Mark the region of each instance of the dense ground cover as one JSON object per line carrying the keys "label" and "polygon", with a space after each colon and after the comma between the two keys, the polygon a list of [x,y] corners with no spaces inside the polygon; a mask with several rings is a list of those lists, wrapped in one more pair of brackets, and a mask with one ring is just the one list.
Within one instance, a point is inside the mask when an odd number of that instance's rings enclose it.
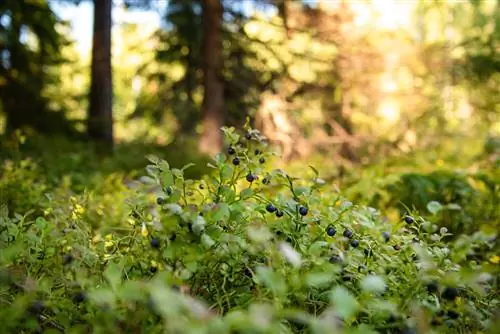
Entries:
{"label": "dense ground cover", "polygon": [[273,167],[276,158],[259,132],[247,127],[241,136],[232,129],[224,129],[228,148],[207,164],[201,159],[193,166],[186,161],[187,152],[173,149],[164,161],[165,152],[151,147],[145,172],[135,171],[145,152],[145,147],[130,148],[113,159],[95,159],[91,150],[58,143],[59,151],[47,150],[32,158],[10,146],[1,168],[0,182],[3,205],[0,212],[0,319],[7,332],[91,332],[246,333],[306,332],[317,333],[494,333],[498,326],[499,306],[498,279],[500,255],[497,239],[499,222],[499,198],[498,161],[487,155],[481,158],[477,169],[460,171],[449,169],[420,172],[393,166],[390,173],[376,164],[353,172],[342,181],[342,187],[311,165],[289,171]]}

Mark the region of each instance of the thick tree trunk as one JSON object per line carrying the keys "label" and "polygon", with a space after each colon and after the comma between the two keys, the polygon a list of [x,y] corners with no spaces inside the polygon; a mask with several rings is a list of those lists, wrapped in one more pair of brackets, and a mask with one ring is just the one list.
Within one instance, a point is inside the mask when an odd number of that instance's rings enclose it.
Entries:
{"label": "thick tree trunk", "polygon": [[113,149],[113,130],[112,107],[112,81],[111,58],[111,30],[112,20],[111,16],[112,8],[112,0],[94,0],[94,22],[91,71],[91,78],[90,99],[87,126],[87,132],[90,138],[100,143],[104,149],[109,150]]}
{"label": "thick tree trunk", "polygon": [[222,133],[220,129],[224,124],[224,90],[222,78],[222,38],[221,34],[222,14],[222,5],[220,0],[203,0],[203,52],[204,62],[203,69],[204,77],[203,81],[204,87],[204,96],[202,109],[203,131],[200,141],[199,149],[203,153],[210,154],[214,154],[220,151],[222,147]]}

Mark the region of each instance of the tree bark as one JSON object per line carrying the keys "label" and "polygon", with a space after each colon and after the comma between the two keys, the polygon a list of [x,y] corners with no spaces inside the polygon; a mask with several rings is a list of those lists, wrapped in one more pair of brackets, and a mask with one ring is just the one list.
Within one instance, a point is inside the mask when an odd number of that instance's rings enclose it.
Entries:
{"label": "tree bark", "polygon": [[204,79],[203,77],[204,95],[202,109],[203,132],[201,136],[199,148],[202,153],[210,154],[214,154],[220,151],[222,147],[223,141],[222,133],[220,128],[224,125],[224,88],[222,78],[222,38],[221,34],[222,16],[222,5],[220,0],[203,0],[203,54],[204,60],[203,69]]}
{"label": "tree bark", "polygon": [[99,143],[107,151],[112,150],[113,146],[113,130],[112,107],[112,80],[111,57],[111,50],[112,0],[94,0],[94,21],[91,72],[91,82],[88,117],[87,122],[87,131],[89,138]]}

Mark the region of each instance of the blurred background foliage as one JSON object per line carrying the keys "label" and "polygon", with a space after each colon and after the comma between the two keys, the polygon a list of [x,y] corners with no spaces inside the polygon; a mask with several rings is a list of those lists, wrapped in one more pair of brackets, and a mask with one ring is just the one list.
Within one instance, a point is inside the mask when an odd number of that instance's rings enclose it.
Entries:
{"label": "blurred background foliage", "polygon": [[[343,190],[354,200],[401,213],[406,205],[425,211],[430,200],[461,207],[440,212],[443,223],[455,228],[471,226],[476,219],[486,223],[498,221],[498,193],[500,86],[500,18],[499,1],[297,1],[233,1],[169,0],[164,7],[147,0],[113,3],[112,59],[114,153],[105,157],[96,155],[94,142],[86,133],[91,58],[89,50],[82,52],[71,38],[71,25],[55,15],[54,2],[43,0],[5,0],[0,3],[0,77],[1,173],[3,196],[19,211],[25,210],[48,189],[65,185],[72,191],[81,193],[119,175],[126,184],[145,164],[145,153],[154,153],[167,159],[174,166],[182,166],[191,161],[197,162],[197,167],[189,170],[193,178],[205,173],[207,157],[198,148],[210,118],[204,117],[204,89],[212,83],[204,81],[207,59],[203,22],[210,2],[220,5],[220,68],[216,79],[223,90],[223,107],[216,112],[225,125],[240,127],[248,117],[285,158],[275,162],[276,166],[285,165],[298,175],[304,174],[308,163],[316,166],[322,177]],[[128,21],[123,13],[154,10],[162,18],[160,27]],[[38,193],[22,196],[36,183],[43,184]],[[67,0],[63,6],[80,6],[83,1]]]}

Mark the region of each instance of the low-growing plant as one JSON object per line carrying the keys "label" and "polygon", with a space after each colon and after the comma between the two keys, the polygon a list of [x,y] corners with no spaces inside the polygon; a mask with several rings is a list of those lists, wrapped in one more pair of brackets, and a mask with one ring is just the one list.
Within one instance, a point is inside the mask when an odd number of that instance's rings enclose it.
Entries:
{"label": "low-growing plant", "polygon": [[[94,232],[85,211],[86,197],[79,195],[34,219],[28,215],[9,214],[5,206],[0,215],[0,263],[3,269],[0,278],[0,319],[6,331],[28,332],[44,330],[55,332],[225,333],[477,333],[495,329],[499,303],[498,278],[500,257],[495,246],[497,231],[481,231],[457,236],[453,241],[447,241],[448,231],[410,210],[398,221],[388,221],[375,209],[350,202],[322,179],[314,167],[310,167],[309,177],[297,178],[283,170],[267,167],[273,156],[261,134],[247,125],[242,135],[232,128],[223,128],[228,149],[216,155],[209,165],[213,172],[196,181],[184,176],[190,165],[173,169],[167,161],[151,156],[140,186],[126,194],[130,215],[119,224],[107,224]],[[101,210],[111,210],[120,203],[109,203]]]}

